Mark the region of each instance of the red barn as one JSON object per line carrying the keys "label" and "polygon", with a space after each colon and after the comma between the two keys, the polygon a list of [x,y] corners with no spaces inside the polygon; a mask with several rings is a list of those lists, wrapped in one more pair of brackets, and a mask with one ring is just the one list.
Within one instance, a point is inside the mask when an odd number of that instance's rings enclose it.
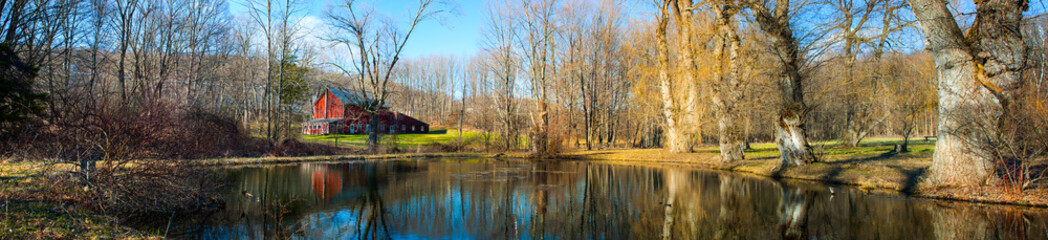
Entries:
{"label": "red barn", "polygon": [[[312,120],[303,123],[303,133],[316,135],[329,134],[366,134],[370,126],[369,114],[359,105],[364,102],[356,93],[339,88],[329,87],[313,99],[313,115]],[[378,116],[379,124],[378,129],[380,133],[429,133],[429,125],[412,117],[390,110],[389,105],[383,105]]]}

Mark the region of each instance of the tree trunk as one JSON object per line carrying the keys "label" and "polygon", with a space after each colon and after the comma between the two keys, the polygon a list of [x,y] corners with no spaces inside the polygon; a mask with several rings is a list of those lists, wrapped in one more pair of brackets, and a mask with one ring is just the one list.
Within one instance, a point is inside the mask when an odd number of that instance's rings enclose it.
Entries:
{"label": "tree trunk", "polygon": [[462,133],[463,135],[463,124],[465,116],[466,104],[466,85],[467,84],[463,83],[462,92],[462,98],[461,102],[460,115],[458,121],[458,145],[459,151],[464,147],[463,138]]}
{"label": "tree trunk", "polygon": [[701,137],[699,118],[699,114],[696,108],[698,104],[696,99],[698,98],[695,60],[694,39],[695,34],[693,29],[694,21],[692,12],[693,5],[691,0],[677,0],[677,10],[678,18],[677,25],[679,30],[680,40],[679,49],[680,55],[679,62],[680,86],[685,88],[683,102],[684,110],[680,126],[677,127],[685,134],[680,135],[680,140],[685,146],[685,152],[691,152],[694,146]]}
{"label": "tree trunk", "polygon": [[780,115],[777,126],[777,135],[776,144],[780,151],[782,166],[792,165],[797,166],[805,165],[814,161],[814,157],[808,144],[803,125],[803,112],[802,108],[803,104],[794,103],[783,107],[780,111]]}
{"label": "tree trunk", "polygon": [[910,0],[914,12],[927,39],[927,49],[933,53],[939,76],[939,117],[936,147],[928,181],[937,185],[954,186],[975,186],[984,185],[993,180],[994,164],[993,146],[998,136],[999,120],[1006,114],[1007,102],[1018,87],[1026,55],[1026,47],[1021,37],[1020,24],[1027,2],[1022,0],[991,0],[978,3],[976,20],[968,36],[964,36],[947,7],[946,2],[934,0]]}
{"label": "tree trunk", "polygon": [[901,151],[899,152],[909,152],[908,145],[909,139],[910,133],[911,135],[911,130],[907,129],[908,130],[904,130],[904,135],[903,133],[904,139],[904,140],[901,147]]}
{"label": "tree trunk", "polygon": [[846,121],[846,132],[843,141],[847,146],[852,147],[857,147],[861,141],[863,137],[862,130],[862,124],[858,123],[860,116],[852,110],[848,110],[849,112]]}
{"label": "tree trunk", "polygon": [[790,9],[789,1],[777,1],[775,5],[774,14],[766,8],[763,2],[758,2],[750,6],[754,12],[755,20],[766,35],[779,61],[777,74],[780,78],[778,84],[779,93],[781,98],[779,117],[776,124],[776,132],[777,136],[776,143],[781,153],[782,167],[790,164],[799,166],[812,162],[814,158],[807,140],[805,121],[805,113],[807,109],[803,97],[802,78],[799,72],[798,53],[798,44],[792,34],[788,14]]}
{"label": "tree trunk", "polygon": [[367,139],[368,152],[372,154],[377,154],[379,150],[379,127],[378,110],[368,111],[370,125],[368,129],[368,141]]}
{"label": "tree trunk", "polygon": [[668,1],[662,3],[661,10],[661,14],[656,31],[658,63],[658,76],[663,103],[663,112],[666,122],[666,136],[665,147],[671,152],[685,152],[689,150],[687,144],[683,143],[681,135],[678,128],[674,109],[673,96],[671,89],[669,75],[669,53],[666,34],[666,30],[668,23]]}
{"label": "tree trunk", "polygon": [[544,100],[540,100],[539,105],[538,129],[535,134],[535,138],[533,142],[533,153],[537,155],[537,157],[543,157],[548,154],[548,109],[547,104]]}
{"label": "tree trunk", "polygon": [[[859,131],[858,116],[856,109],[855,103],[851,101],[845,100],[847,105],[846,109],[845,118],[846,116],[845,125],[845,135],[842,140],[849,147],[857,147],[859,142],[862,140],[859,137]],[[850,96],[845,98],[851,98]]]}
{"label": "tree trunk", "polygon": [[744,159],[744,148],[742,128],[738,122],[740,118],[738,110],[738,104],[741,100],[743,95],[739,78],[738,57],[738,50],[740,42],[733,17],[737,11],[737,6],[730,4],[720,4],[714,7],[716,19],[718,44],[714,50],[714,54],[717,58],[717,65],[715,71],[718,75],[718,83],[714,85],[715,93],[713,97],[713,101],[717,116],[719,135],[719,144],[722,162],[733,162]]}
{"label": "tree trunk", "polygon": [[869,117],[865,113],[865,100],[860,96],[863,91],[873,91],[863,84],[856,80],[854,71],[856,59],[855,42],[856,35],[851,28],[851,20],[850,13],[845,13],[850,16],[844,19],[848,25],[845,38],[844,50],[845,86],[846,96],[843,98],[846,106],[846,118],[845,125],[846,133],[843,140],[850,147],[857,147],[862,138],[860,133],[865,126],[865,118]]}

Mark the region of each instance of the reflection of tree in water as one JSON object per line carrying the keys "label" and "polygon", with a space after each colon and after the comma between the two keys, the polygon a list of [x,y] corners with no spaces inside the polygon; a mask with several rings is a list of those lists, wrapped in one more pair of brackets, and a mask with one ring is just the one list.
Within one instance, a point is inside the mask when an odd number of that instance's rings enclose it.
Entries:
{"label": "reflection of tree in water", "polygon": [[943,204],[939,209],[931,212],[935,239],[1048,239],[1048,226],[1045,219],[1045,213],[1041,212],[1038,219],[1033,217],[1038,215],[1025,213],[1013,207],[999,206],[947,206]]}
{"label": "reflection of tree in water", "polygon": [[[1009,207],[990,208],[952,202],[940,204],[936,201],[895,199],[844,188],[831,195],[824,185],[786,181],[780,182],[744,176],[669,168],[638,167],[574,162],[539,162],[457,159],[453,160],[416,160],[343,164],[317,164],[241,169],[230,174],[237,182],[226,212],[191,224],[197,234],[183,235],[188,238],[259,238],[271,236],[263,226],[259,202],[276,202],[286,199],[302,199],[290,205],[286,223],[309,222],[299,236],[312,239],[422,238],[427,239],[529,239],[552,238],[583,239],[773,239],[796,238],[845,239],[960,239],[1005,238],[1045,238],[1045,213]],[[240,190],[256,194],[258,202],[246,200]]]}
{"label": "reflection of tree in water", "polygon": [[[389,239],[390,236],[386,221],[386,216],[385,207],[378,186],[378,180],[375,171],[375,167],[370,167],[367,172],[367,190],[362,199],[357,215],[357,222],[356,237],[366,239]],[[363,222],[363,229],[361,229],[361,222]]]}
{"label": "reflection of tree in water", "polygon": [[812,202],[810,194],[801,189],[791,189],[781,188],[782,199],[779,203],[779,214],[780,218],[779,225],[780,232],[783,239],[803,239],[808,238],[807,233],[807,222],[809,213],[808,210]]}

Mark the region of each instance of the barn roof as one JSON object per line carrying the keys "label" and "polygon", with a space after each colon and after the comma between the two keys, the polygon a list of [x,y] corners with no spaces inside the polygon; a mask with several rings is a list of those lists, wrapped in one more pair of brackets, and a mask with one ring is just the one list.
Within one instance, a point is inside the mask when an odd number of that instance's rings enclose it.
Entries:
{"label": "barn roof", "polygon": [[[361,97],[359,93],[341,88],[335,87],[327,87],[327,90],[331,91],[334,96],[341,102],[345,104],[350,104],[360,106],[364,105],[368,101],[365,101],[363,97]],[[387,103],[383,103],[382,108],[391,108]]]}
{"label": "barn roof", "polygon": [[327,118],[323,119],[316,119],[305,122],[308,124],[325,123],[329,123],[337,121],[343,119],[341,118]]}

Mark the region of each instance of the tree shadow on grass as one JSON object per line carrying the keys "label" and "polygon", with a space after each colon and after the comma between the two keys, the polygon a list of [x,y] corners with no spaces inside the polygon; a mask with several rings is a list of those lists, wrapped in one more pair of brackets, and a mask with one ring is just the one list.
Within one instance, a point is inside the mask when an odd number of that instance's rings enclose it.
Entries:
{"label": "tree shadow on grass", "polygon": [[906,180],[903,184],[903,188],[899,190],[906,194],[911,194],[915,192],[917,186],[920,181],[921,177],[927,172],[927,167],[918,167],[914,169],[908,169],[904,167],[900,166],[886,166],[896,170],[906,176]]}
{"label": "tree shadow on grass", "polygon": [[828,164],[835,165],[851,164],[862,163],[867,163],[877,161],[881,161],[888,160],[898,155],[898,153],[894,151],[889,151],[878,155],[861,158],[857,158],[837,161],[827,162]]}

